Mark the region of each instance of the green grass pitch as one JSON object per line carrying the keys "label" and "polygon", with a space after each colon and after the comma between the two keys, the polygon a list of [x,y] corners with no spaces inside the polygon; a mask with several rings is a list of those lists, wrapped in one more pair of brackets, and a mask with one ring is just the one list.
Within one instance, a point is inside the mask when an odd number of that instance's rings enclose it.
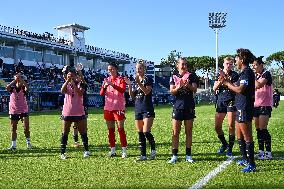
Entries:
{"label": "green grass pitch", "polygon": [[[88,159],[83,158],[83,148],[73,148],[73,138],[70,132],[67,150],[68,159],[64,161],[59,158],[60,154],[59,150],[61,130],[60,111],[56,111],[45,113],[30,113],[31,140],[34,149],[27,150],[21,121],[19,124],[18,131],[17,150],[11,152],[4,149],[10,146],[10,132],[8,115],[0,114],[0,188],[19,188],[23,189],[38,188],[146,188],[188,188],[194,184],[212,170],[226,160],[225,155],[217,155],[216,152],[220,145],[214,130],[214,105],[202,105],[196,107],[196,118],[194,123],[192,155],[196,163],[190,164],[184,161],[185,152],[184,129],[181,133],[178,163],[174,165],[166,164],[171,155],[171,106],[164,106],[155,107],[156,116],[152,130],[157,144],[157,160],[141,162],[134,162],[139,155],[136,129],[134,125],[134,113],[133,108],[127,108],[126,128],[128,143],[128,156],[125,160],[120,157],[120,150],[118,133],[116,133],[118,156],[113,158],[107,158],[108,146],[107,131],[101,109],[93,109],[89,111],[88,130],[91,155]],[[241,173],[240,168],[234,162],[209,182],[204,188],[284,188],[284,122],[283,118],[284,112],[284,105],[282,101],[280,106],[273,111],[269,126],[272,137],[272,148],[275,159],[270,161],[256,161],[257,167],[257,172],[245,174]],[[235,142],[234,155],[239,155],[237,142]],[[254,131],[255,150],[257,150],[257,142]],[[226,119],[223,128],[227,136]],[[149,154],[149,145],[146,152]]]}

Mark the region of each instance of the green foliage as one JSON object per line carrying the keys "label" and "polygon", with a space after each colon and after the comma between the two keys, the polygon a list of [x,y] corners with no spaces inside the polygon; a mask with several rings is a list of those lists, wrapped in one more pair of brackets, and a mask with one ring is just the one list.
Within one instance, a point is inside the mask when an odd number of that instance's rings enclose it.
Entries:
{"label": "green foliage", "polygon": [[281,51],[274,53],[267,57],[266,61],[269,63],[273,62],[274,60],[281,68],[281,65],[283,70],[284,68],[284,51]]}
{"label": "green foliage", "polygon": [[177,59],[181,57],[181,52],[175,51],[177,50],[172,50],[166,59],[162,58],[161,61],[161,65],[166,66],[168,66],[175,67]]}
{"label": "green foliage", "polygon": [[[189,70],[196,71],[201,71],[202,73],[209,72],[209,75],[214,75],[215,71],[215,58],[208,56],[203,56],[199,57],[195,56],[189,56],[188,58],[187,56],[188,66]],[[176,61],[177,59],[181,57],[181,53],[176,51],[177,50],[172,50],[166,59],[161,59],[161,65],[175,67]],[[218,64],[221,69],[223,66],[223,59],[228,56],[233,57],[236,55],[220,55],[218,58]]]}
{"label": "green foliage", "polygon": [[273,87],[276,88],[284,88],[284,83],[283,70],[279,68],[277,69],[272,69],[270,70],[272,74]]}
{"label": "green foliage", "polygon": [[6,85],[7,85],[5,81],[1,79],[0,82],[0,87],[6,87]]}
{"label": "green foliage", "polygon": [[[19,122],[18,133],[17,150],[12,152],[3,149],[10,145],[10,132],[8,115],[0,115],[1,130],[0,135],[0,144],[1,148],[0,153],[0,188],[19,188],[23,189],[40,188],[104,188],[133,188],[137,189],[156,188],[188,188],[226,160],[225,155],[217,155],[216,151],[221,146],[214,129],[214,118],[215,110],[213,105],[196,106],[196,117],[194,121],[192,154],[195,164],[189,164],[184,161],[185,151],[185,142],[184,127],[181,131],[180,140],[179,161],[174,165],[167,164],[171,154],[171,120],[172,106],[161,106],[155,107],[156,116],[152,130],[157,144],[157,159],[152,161],[136,162],[136,158],[139,154],[137,134],[134,124],[134,108],[128,108],[125,129],[127,133],[128,145],[128,158],[123,159],[119,156],[111,158],[106,157],[108,150],[107,130],[101,109],[93,109],[89,111],[88,126],[88,131],[91,155],[88,159],[83,159],[83,148],[76,149],[72,146],[73,140],[70,132],[67,150],[68,159],[64,161],[59,159],[61,131],[60,127],[61,123],[59,119],[60,111],[45,113],[30,113],[31,138],[34,148],[30,150],[25,149],[25,140],[21,121]],[[250,174],[240,174],[240,167],[233,163],[205,186],[205,188],[248,188],[252,187],[261,188],[283,188],[284,167],[284,161],[276,158],[283,157],[284,121],[283,116],[284,104],[280,102],[280,106],[273,110],[269,125],[273,143],[273,154],[276,159],[269,161],[262,161],[256,160],[257,172]],[[233,151],[235,155],[239,155],[239,149],[236,141]],[[223,129],[227,139],[227,120],[224,120]],[[257,139],[254,131],[255,150],[257,148]],[[120,155],[118,134],[117,133],[118,149],[118,155]],[[147,151],[149,155],[149,145]]]}

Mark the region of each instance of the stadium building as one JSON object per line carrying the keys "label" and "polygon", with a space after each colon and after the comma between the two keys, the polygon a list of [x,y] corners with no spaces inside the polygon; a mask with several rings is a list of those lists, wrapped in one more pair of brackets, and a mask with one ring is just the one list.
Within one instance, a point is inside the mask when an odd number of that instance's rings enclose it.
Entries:
{"label": "stadium building", "polygon": [[[0,25],[0,64],[2,81],[8,82],[11,81],[16,68],[23,67],[24,73],[28,78],[32,95],[30,100],[32,109],[41,109],[41,107],[57,107],[60,100],[56,100],[60,97],[59,90],[63,80],[61,70],[64,65],[76,66],[79,63],[83,64],[85,75],[89,76],[89,84],[91,85],[88,90],[89,100],[88,104],[91,106],[100,106],[102,103],[102,98],[98,96],[98,91],[102,82],[101,78],[107,75],[106,69],[109,61],[118,63],[120,73],[132,77],[135,73],[135,64],[138,59],[130,56],[129,54],[97,47],[87,44],[85,38],[85,31],[91,28],[74,23],[55,27],[53,28],[57,30],[58,35],[56,37],[52,34],[48,32],[40,34],[12,27]],[[150,61],[145,61],[147,65],[147,75],[151,75],[155,82],[155,71],[154,62]],[[167,89],[155,83],[154,86],[156,94],[163,93],[167,93]],[[2,97],[1,101],[5,102],[8,95],[2,82],[1,93]]]}

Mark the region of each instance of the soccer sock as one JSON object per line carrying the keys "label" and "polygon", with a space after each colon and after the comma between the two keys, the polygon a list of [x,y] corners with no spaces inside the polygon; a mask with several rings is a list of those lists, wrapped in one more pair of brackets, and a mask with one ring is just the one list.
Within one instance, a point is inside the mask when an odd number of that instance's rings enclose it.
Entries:
{"label": "soccer sock", "polygon": [[178,149],[172,149],[172,154],[175,156],[179,155],[178,154]]}
{"label": "soccer sock", "polygon": [[11,145],[14,147],[16,147],[16,139],[15,141],[11,141]]}
{"label": "soccer sock", "polygon": [[126,135],[125,131],[123,127],[118,127],[118,131],[120,136],[121,147],[126,147],[127,145]]}
{"label": "soccer sock", "polygon": [[264,130],[257,129],[257,136],[259,149],[260,151],[264,151],[264,143],[263,136],[264,138],[263,131]]}
{"label": "soccer sock", "polygon": [[26,138],[26,143],[29,144],[30,142],[30,138]]}
{"label": "soccer sock", "polygon": [[109,143],[110,147],[115,147],[116,140],[115,139],[115,128],[108,128],[109,135],[108,133]]}
{"label": "soccer sock", "polygon": [[244,140],[245,139],[238,139],[239,149],[240,147],[240,153],[242,154],[242,158],[245,160],[247,160],[247,159],[246,144]]}
{"label": "soccer sock", "polygon": [[[78,134],[74,134],[73,137],[75,143],[79,142],[78,141]],[[81,134],[81,136],[82,136],[82,135]]]}
{"label": "soccer sock", "polygon": [[141,156],[146,156],[146,140],[145,136],[143,132],[138,132],[139,140],[139,147],[141,152]]}
{"label": "soccer sock", "polygon": [[263,129],[263,138],[265,146],[267,152],[271,152],[271,136],[268,130],[267,129]]}
{"label": "soccer sock", "polygon": [[224,134],[220,134],[222,135],[218,135],[218,137],[220,140],[222,144],[222,145],[227,146],[228,146],[228,144],[224,136]]}
{"label": "soccer sock", "polygon": [[250,165],[255,165],[254,156],[254,143],[253,141],[251,142],[246,142],[246,148],[248,156],[248,160]]}
{"label": "soccer sock", "polygon": [[186,154],[187,156],[191,156],[191,148],[187,148],[186,146]]}
{"label": "soccer sock", "polygon": [[126,147],[122,147],[122,153],[126,153],[127,152],[127,148]]}
{"label": "soccer sock", "polygon": [[68,134],[66,133],[62,133],[61,142],[61,154],[64,154],[66,150],[66,147],[68,139]]}
{"label": "soccer sock", "polygon": [[151,132],[145,132],[144,134],[147,139],[148,140],[151,147],[151,150],[156,150],[155,144],[155,140]]}
{"label": "soccer sock", "polygon": [[88,146],[89,148],[88,143],[88,138],[87,133],[82,133],[81,136],[83,144],[85,151],[89,151]]}
{"label": "soccer sock", "polygon": [[235,135],[231,135],[230,133],[229,138],[229,147],[228,151],[231,152],[232,152],[232,147],[233,149],[235,139]]}

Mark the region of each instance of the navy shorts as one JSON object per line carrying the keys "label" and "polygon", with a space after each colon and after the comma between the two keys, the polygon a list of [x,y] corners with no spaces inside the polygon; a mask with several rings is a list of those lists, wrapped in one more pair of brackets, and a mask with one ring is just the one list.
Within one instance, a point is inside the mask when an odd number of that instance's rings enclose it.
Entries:
{"label": "navy shorts", "polygon": [[10,114],[9,117],[11,120],[18,121],[25,117],[28,117],[29,116],[28,113],[22,113],[20,114]]}
{"label": "navy shorts", "polygon": [[173,109],[172,118],[173,119],[181,121],[186,120],[191,120],[195,118],[195,109]]}
{"label": "navy shorts", "polygon": [[234,112],[236,111],[235,102],[231,100],[225,101],[219,101],[218,99],[216,106],[217,104],[216,111],[217,113],[221,113]]}
{"label": "navy shorts", "polygon": [[152,117],[155,118],[155,112],[141,112],[139,113],[135,113],[135,120],[143,120],[144,118],[148,118]]}
{"label": "navy shorts", "polygon": [[239,123],[251,122],[253,118],[253,109],[249,110],[237,110],[236,113],[236,121]]}
{"label": "navy shorts", "polygon": [[261,106],[259,107],[254,107],[254,112],[252,113],[254,113],[253,117],[259,117],[261,115],[269,115],[267,116],[271,117],[272,107],[270,106]]}
{"label": "navy shorts", "polygon": [[87,119],[86,115],[78,116],[63,116],[62,114],[61,119],[62,120],[67,121],[76,122],[86,119]]}

